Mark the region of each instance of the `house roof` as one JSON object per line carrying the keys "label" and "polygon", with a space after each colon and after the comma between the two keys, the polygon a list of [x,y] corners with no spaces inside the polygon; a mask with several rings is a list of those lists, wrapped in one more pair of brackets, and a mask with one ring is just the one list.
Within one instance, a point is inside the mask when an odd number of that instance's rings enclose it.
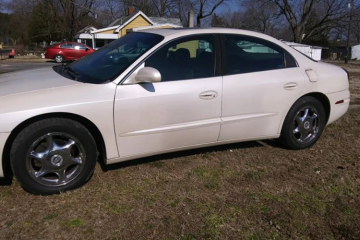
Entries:
{"label": "house roof", "polygon": [[135,11],[134,13],[117,19],[110,23],[107,27],[103,29],[99,29],[98,31],[102,31],[106,30],[115,29],[115,32],[119,32],[119,31],[133,20],[140,15],[146,19],[151,25],[155,26],[159,25],[160,26],[170,25],[174,27],[182,27],[182,23],[180,19],[176,18],[153,17],[148,17],[141,11]]}
{"label": "house roof", "polygon": [[309,45],[297,43],[293,42],[283,41],[281,41],[292,47],[309,47],[313,49],[327,49],[326,47],[316,46]]}
{"label": "house roof", "polygon": [[85,33],[89,33],[93,31],[95,31],[98,29],[94,27],[90,25],[91,26],[87,26],[79,31],[78,32],[77,34]]}
{"label": "house roof", "polygon": [[168,24],[175,25],[180,27],[184,26],[183,25],[180,19],[178,18],[172,18],[156,17],[149,17],[149,19],[153,21],[156,25],[163,25]]}
{"label": "house roof", "polygon": [[140,11],[137,11],[132,14],[130,14],[126,16],[124,16],[120,18],[116,19],[111,23],[107,26],[107,28],[117,26],[124,25],[122,24],[126,22],[138,13]]}
{"label": "house roof", "polygon": [[115,32],[119,32],[121,29],[127,25],[136,18],[141,15],[144,19],[146,19],[151,25],[155,25],[154,24],[142,11],[139,11],[135,13],[127,16],[127,17],[129,17],[122,20],[127,20],[122,22],[122,25],[118,26],[115,31]]}

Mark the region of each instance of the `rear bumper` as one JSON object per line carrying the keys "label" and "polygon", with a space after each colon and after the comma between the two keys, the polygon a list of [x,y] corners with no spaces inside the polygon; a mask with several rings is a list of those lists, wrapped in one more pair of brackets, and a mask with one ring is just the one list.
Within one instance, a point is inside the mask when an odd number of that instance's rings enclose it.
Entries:
{"label": "rear bumper", "polygon": [[45,53],[45,58],[49,59],[53,59],[54,58],[54,54],[52,54],[48,52]]}
{"label": "rear bumper", "polygon": [[[349,107],[350,103],[350,93],[349,89],[344,91],[328,94],[326,94],[330,102],[330,114],[329,119],[327,124],[329,124],[333,122],[343,116],[347,111]],[[343,99],[343,103],[336,104],[337,102],[342,101]]]}
{"label": "rear bumper", "polygon": [[6,141],[8,138],[10,134],[11,133],[0,133],[0,177],[4,177],[3,166],[3,161],[2,156],[3,158],[3,152]]}

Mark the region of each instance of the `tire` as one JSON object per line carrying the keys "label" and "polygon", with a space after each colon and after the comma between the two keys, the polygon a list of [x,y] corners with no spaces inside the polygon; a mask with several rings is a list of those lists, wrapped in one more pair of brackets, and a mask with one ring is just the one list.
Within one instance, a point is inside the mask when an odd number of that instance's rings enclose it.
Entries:
{"label": "tire", "polygon": [[290,109],[284,121],[282,129],[280,138],[280,142],[286,147],[293,150],[298,150],[308,148],[314,145],[320,137],[324,129],[326,121],[326,114],[323,106],[321,102],[315,98],[310,96],[305,96],[296,101]]}
{"label": "tire", "polygon": [[31,193],[39,195],[46,195],[55,194],[78,188],[87,182],[91,177],[94,170],[98,155],[96,144],[92,135],[84,126],[77,122],[69,119],[61,118],[52,118],[38,121],[28,126],[20,132],[13,142],[10,154],[10,160],[13,173],[24,189]]}
{"label": "tire", "polygon": [[61,63],[64,61],[64,57],[63,56],[59,54],[60,55],[55,55],[54,59],[56,61],[54,62]]}

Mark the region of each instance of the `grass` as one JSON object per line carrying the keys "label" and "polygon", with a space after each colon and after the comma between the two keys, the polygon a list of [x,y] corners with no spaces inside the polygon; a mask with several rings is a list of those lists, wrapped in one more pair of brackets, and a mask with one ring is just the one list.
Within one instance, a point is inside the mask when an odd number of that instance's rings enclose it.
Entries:
{"label": "grass", "polygon": [[328,126],[317,144],[309,150],[291,151],[284,149],[274,141],[250,142],[164,155],[145,159],[136,164],[117,164],[112,171],[103,172],[98,165],[92,178],[83,188],[54,196],[34,196],[23,191],[15,179],[11,185],[0,186],[0,212],[2,216],[0,223],[0,239],[37,239],[41,236],[50,236],[54,239],[152,239],[174,240],[222,239],[266,240],[299,239],[360,240],[360,79],[360,64],[342,65],[350,71],[352,100],[349,111],[343,118]]}
{"label": "grass", "polygon": [[78,219],[73,219],[65,222],[64,225],[66,227],[74,228],[77,227],[81,227],[83,225],[84,221],[81,219],[80,219],[76,218]]}

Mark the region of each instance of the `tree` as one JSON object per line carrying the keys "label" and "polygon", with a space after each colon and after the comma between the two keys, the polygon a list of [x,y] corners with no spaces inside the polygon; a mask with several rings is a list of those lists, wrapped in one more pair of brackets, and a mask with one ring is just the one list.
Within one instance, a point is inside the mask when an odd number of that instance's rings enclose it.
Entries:
{"label": "tree", "polygon": [[223,17],[218,15],[215,12],[212,17],[211,24],[212,27],[228,27],[228,23],[227,22]]}
{"label": "tree", "polygon": [[275,29],[279,24],[279,20],[276,15],[277,11],[277,6],[273,3],[270,2],[265,4],[259,1],[249,0],[244,0],[241,5],[243,10],[240,12],[240,16],[241,28],[255,31],[263,33],[270,35],[275,35]]}
{"label": "tree", "polygon": [[353,39],[358,43],[360,43],[360,0],[356,1],[355,0],[354,4],[351,28],[351,39]]}
{"label": "tree", "polygon": [[201,21],[206,18],[212,15],[217,8],[221,5],[227,1],[225,0],[195,0],[192,5],[195,6],[197,6],[197,13],[196,18],[197,22],[196,25],[197,27],[201,27]]}
{"label": "tree", "polygon": [[92,25],[94,21],[94,18],[90,17],[90,14],[94,15],[95,0],[53,0],[49,1],[52,6],[53,10],[57,12],[58,21],[63,24],[60,24],[62,34],[66,39],[71,40],[79,30],[88,25]]}
{"label": "tree", "polygon": [[9,38],[13,45],[22,44],[26,45],[30,43],[28,32],[28,25],[30,17],[32,13],[31,10],[36,3],[36,0],[14,0],[7,3],[7,10],[11,11],[9,25]]}
{"label": "tree", "polygon": [[8,40],[10,30],[9,25],[10,19],[10,15],[6,13],[1,13],[0,11],[0,43],[5,40],[6,43],[7,38]]}
{"label": "tree", "polygon": [[172,16],[176,11],[177,5],[177,1],[175,0],[152,0],[152,2],[155,8],[157,15],[157,16],[162,17]]}
{"label": "tree", "polygon": [[107,11],[108,9],[108,14],[114,19],[115,19],[121,15],[120,12],[121,5],[119,1],[117,0],[105,0]]}
{"label": "tree", "polygon": [[322,35],[325,31],[329,31],[333,27],[336,22],[343,20],[347,13],[346,9],[347,4],[346,0],[272,0],[259,0],[264,3],[272,3],[277,5],[279,17],[283,15],[289,24],[293,34],[293,41],[300,43],[307,39],[317,35]]}
{"label": "tree", "polygon": [[353,37],[354,38],[356,42],[360,43],[360,5],[356,7],[358,8],[356,10],[355,8],[351,32]]}
{"label": "tree", "polygon": [[128,10],[128,8],[133,7],[143,12],[148,16],[156,16],[157,14],[156,8],[152,0],[121,0],[122,4],[123,11],[124,15],[126,15]]}
{"label": "tree", "polygon": [[30,39],[34,42],[39,42],[44,41],[49,42],[53,40],[61,40],[61,33],[58,20],[57,22],[58,17],[56,13],[49,2],[50,1],[42,0],[37,3],[33,8],[33,13],[30,18],[29,25],[29,35]]}

